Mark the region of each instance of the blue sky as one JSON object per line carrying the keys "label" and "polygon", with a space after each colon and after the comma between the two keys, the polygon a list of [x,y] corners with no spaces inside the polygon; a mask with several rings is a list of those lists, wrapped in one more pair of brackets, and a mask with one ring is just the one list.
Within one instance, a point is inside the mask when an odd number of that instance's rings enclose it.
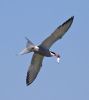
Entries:
{"label": "blue sky", "polygon": [[[43,0],[45,1],[39,0],[1,0],[0,3],[0,61],[1,59],[0,66],[0,100],[54,100],[89,100],[89,46],[89,1],[87,0]],[[25,47],[26,42],[25,37],[27,37],[36,44],[40,44],[43,39],[44,39],[54,31],[56,27],[57,27],[69,18],[72,16],[75,16],[74,21],[71,28],[69,30],[61,40],[56,42],[52,47],[51,50],[60,53],[61,57],[60,63],[58,64],[54,58],[45,58],[43,64],[43,66],[38,76],[34,82],[29,86],[27,87],[25,83],[26,74],[27,72],[28,66],[30,63],[32,55],[32,53],[27,55],[21,56],[17,56],[21,49]]]}

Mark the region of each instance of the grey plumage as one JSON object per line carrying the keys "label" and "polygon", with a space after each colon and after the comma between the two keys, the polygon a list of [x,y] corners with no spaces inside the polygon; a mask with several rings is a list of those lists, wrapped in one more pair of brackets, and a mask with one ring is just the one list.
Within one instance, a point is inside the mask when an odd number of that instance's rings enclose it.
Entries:
{"label": "grey plumage", "polygon": [[28,85],[32,83],[36,77],[38,73],[39,72],[42,65],[43,57],[43,56],[36,53],[34,53],[31,61],[31,65],[29,67],[27,72],[26,83]]}
{"label": "grey plumage", "polygon": [[57,40],[62,38],[63,36],[67,31],[70,27],[73,21],[74,17],[75,16],[72,17],[65,22],[56,29],[52,34],[41,43],[42,47],[43,45],[44,47],[49,49],[53,43],[57,41]]}
{"label": "grey plumage", "polygon": [[[26,82],[27,85],[31,84],[35,79],[38,73],[39,72],[42,65],[42,63],[44,56],[48,56],[47,55],[50,57],[53,56],[60,57],[60,56],[53,52],[49,51],[50,48],[53,44],[55,42],[59,39],[61,39],[65,33],[66,31],[67,33],[67,31],[70,27],[73,21],[74,17],[74,16],[70,18],[56,29],[51,35],[42,42],[39,46],[36,46],[27,38],[26,37],[27,41],[27,46],[26,47],[29,52],[26,51],[25,54],[27,52],[28,53],[32,51],[34,52],[31,62],[31,64],[28,69],[27,73]],[[59,57],[58,60],[59,62]]]}

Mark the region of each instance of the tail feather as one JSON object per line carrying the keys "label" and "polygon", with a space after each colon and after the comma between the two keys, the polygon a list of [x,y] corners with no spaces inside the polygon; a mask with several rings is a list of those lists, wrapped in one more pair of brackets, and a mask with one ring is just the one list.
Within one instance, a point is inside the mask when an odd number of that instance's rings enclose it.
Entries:
{"label": "tail feather", "polygon": [[26,47],[29,48],[27,47],[34,46],[34,45],[26,36],[25,38],[27,41]]}

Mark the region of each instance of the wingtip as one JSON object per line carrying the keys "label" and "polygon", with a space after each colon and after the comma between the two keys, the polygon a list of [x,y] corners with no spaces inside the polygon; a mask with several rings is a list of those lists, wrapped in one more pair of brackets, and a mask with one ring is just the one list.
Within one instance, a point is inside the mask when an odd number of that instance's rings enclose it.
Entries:
{"label": "wingtip", "polygon": [[26,82],[26,86],[32,85],[31,84],[33,81],[30,83],[31,82]]}
{"label": "wingtip", "polygon": [[[71,16],[67,21],[65,21],[62,25],[66,24],[67,22],[71,22],[72,24],[74,17],[75,16]],[[60,27],[60,26],[59,25],[59,27]]]}
{"label": "wingtip", "polygon": [[29,79],[28,81],[28,76],[27,74],[26,82],[26,86],[29,86],[30,84]]}
{"label": "wingtip", "polygon": [[30,83],[26,81],[26,86],[28,86],[33,82]]}
{"label": "wingtip", "polygon": [[29,78],[29,72],[27,72],[26,82],[26,86],[29,86],[33,81],[32,82]]}
{"label": "wingtip", "polygon": [[74,16],[72,16],[71,19],[74,19]]}
{"label": "wingtip", "polygon": [[75,16],[71,16],[67,21],[67,22],[71,20],[73,21],[74,17]]}
{"label": "wingtip", "polygon": [[26,86],[29,86],[31,84],[26,83]]}

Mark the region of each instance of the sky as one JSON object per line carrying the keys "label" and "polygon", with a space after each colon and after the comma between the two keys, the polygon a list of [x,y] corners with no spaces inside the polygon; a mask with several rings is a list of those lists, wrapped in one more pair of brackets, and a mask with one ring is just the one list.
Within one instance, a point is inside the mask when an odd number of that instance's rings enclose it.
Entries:
{"label": "sky", "polygon": [[[0,0],[0,61],[0,100],[89,100],[89,0],[43,0],[45,1],[39,0]],[[41,43],[44,39],[52,33],[55,29],[69,18],[72,16],[74,16],[74,20],[72,25],[71,27],[61,40],[57,41],[52,47],[51,50],[57,52],[61,55],[61,59],[59,64],[57,63],[55,58],[45,58],[43,62],[43,65],[36,79],[30,86],[26,86],[26,81],[25,83],[26,78],[27,70],[31,60],[32,56],[33,53],[21,56],[17,56],[18,53],[25,47],[26,43],[25,37],[28,37],[33,43],[37,45]]]}

